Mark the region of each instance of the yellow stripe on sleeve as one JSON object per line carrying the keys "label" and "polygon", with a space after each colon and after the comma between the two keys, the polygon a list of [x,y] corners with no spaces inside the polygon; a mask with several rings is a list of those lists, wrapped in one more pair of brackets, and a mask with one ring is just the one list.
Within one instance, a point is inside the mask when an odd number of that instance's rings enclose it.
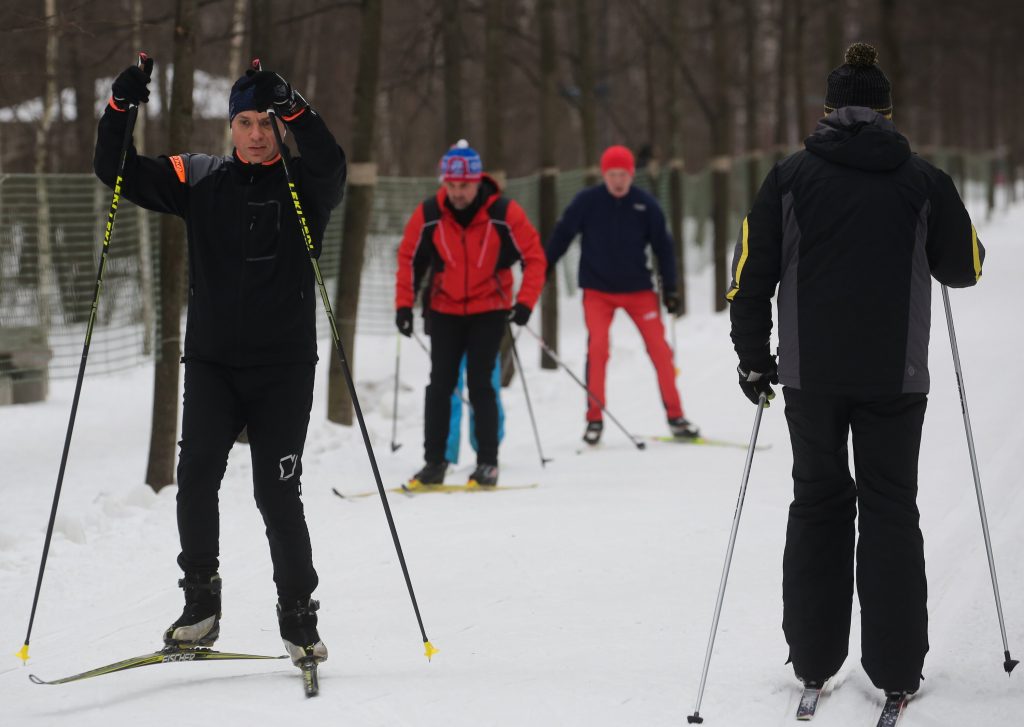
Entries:
{"label": "yellow stripe on sleeve", "polygon": [[972,248],[975,277],[976,282],[980,279],[982,272],[982,267],[976,230],[973,223],[971,227],[972,233]]}
{"label": "yellow stripe on sleeve", "polygon": [[[727,300],[732,301],[739,290],[740,281],[743,269],[747,260],[748,254],[748,218],[744,217],[742,225],[742,231],[741,254],[736,269],[734,286],[726,295]],[[975,250],[976,259],[977,261],[977,250]]]}

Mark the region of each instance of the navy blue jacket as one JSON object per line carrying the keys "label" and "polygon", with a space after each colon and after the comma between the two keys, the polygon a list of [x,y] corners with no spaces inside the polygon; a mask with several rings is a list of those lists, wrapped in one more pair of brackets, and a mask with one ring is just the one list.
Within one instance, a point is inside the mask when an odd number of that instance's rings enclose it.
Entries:
{"label": "navy blue jacket", "polygon": [[581,234],[581,255],[578,280],[581,288],[617,293],[652,290],[652,273],[648,264],[647,247],[649,243],[657,258],[664,292],[676,291],[676,273],[672,237],[667,228],[664,214],[653,196],[635,186],[622,198],[613,198],[603,183],[580,191],[563,213],[545,247],[549,269],[559,260],[577,234]]}

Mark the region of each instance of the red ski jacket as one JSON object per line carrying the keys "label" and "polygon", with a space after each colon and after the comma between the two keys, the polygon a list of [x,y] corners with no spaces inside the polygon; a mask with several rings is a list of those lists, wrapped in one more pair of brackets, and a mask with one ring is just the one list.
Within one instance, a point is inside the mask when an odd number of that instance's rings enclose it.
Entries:
{"label": "red ski jacket", "polygon": [[[442,186],[434,197],[417,206],[406,226],[398,252],[398,267],[396,277],[396,308],[413,307],[420,271],[430,264],[431,276],[428,290],[430,310],[446,314],[467,315],[511,308],[517,302],[532,309],[541,293],[545,278],[546,258],[537,233],[519,203],[502,197],[496,183],[484,175],[484,190],[493,189],[468,226],[463,227],[445,204],[446,192]],[[510,267],[517,259],[523,262],[523,277],[517,296],[512,298],[513,275]]]}

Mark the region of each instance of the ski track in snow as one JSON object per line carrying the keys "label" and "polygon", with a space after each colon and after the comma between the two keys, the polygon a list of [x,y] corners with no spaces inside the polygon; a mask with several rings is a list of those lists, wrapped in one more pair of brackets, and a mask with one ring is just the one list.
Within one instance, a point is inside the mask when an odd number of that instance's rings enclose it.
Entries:
{"label": "ski track in snow", "polygon": [[[175,725],[193,708],[224,727],[279,723],[301,716],[353,726],[578,725],[590,727],[681,725],[692,714],[745,454],[724,448],[656,446],[640,453],[609,420],[601,447],[578,457],[585,395],[562,371],[541,371],[537,346],[528,336],[519,341],[549,465],[541,470],[519,380],[502,392],[508,418],[501,453],[503,483],[541,482],[534,491],[389,499],[428,636],[441,652],[428,664],[379,499],[344,501],[330,493],[372,490],[374,481],[358,430],[325,422],[327,338],[322,338],[316,397],[304,461],[304,497],[320,579],[321,632],[332,656],[320,669],[321,697],[304,700],[298,671],[286,663],[235,662],[156,666],[62,686],[33,686],[26,674],[55,678],[159,648],[161,632],[180,610],[173,486],[155,495],[141,482],[147,454],[152,372],[146,367],[111,376],[87,376],[26,668],[13,655],[23,640],[75,382],[54,381],[47,403],[0,408],[4,508],[0,513],[0,638],[12,655],[0,663],[0,698],[4,725]],[[920,496],[930,591],[931,648],[921,692],[908,705],[900,727],[1019,724],[1024,708],[1024,667],[1007,679],[939,288],[933,285],[932,387],[922,446]],[[1014,372],[1024,369],[1024,345],[1010,292],[1024,273],[1024,208],[1013,209],[978,227],[990,257],[980,286],[950,293],[1011,650],[1024,656],[1024,499],[1019,480],[1024,420],[1014,414]],[[759,441],[774,445],[755,456],[701,713],[707,725],[792,725],[800,687],[792,676],[781,631],[781,561],[790,488],[790,452],[781,399],[764,414]],[[267,543],[251,494],[251,467],[245,446],[234,447],[221,491],[224,615],[219,649],[280,654]],[[726,314],[710,313],[711,279],[706,275],[690,279],[690,315],[677,323],[681,389],[687,413],[708,436],[747,442],[755,411],[737,390]],[[390,452],[393,346],[361,336],[356,354],[358,388],[385,486],[401,483],[420,465],[426,356],[403,340],[397,453]],[[653,370],[632,324],[620,314],[613,328],[607,405],[637,437],[665,432]],[[883,701],[859,666],[859,625],[854,619],[849,657],[814,719],[820,725],[874,725]],[[562,302],[561,357],[580,375],[586,342],[578,298]],[[473,454],[464,440],[461,463],[448,476],[457,482],[468,474]]]}

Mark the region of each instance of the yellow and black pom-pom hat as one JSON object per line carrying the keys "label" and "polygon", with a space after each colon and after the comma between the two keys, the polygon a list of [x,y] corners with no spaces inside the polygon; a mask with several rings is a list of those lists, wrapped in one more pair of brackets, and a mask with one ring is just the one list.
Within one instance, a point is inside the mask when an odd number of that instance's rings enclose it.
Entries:
{"label": "yellow and black pom-pom hat", "polygon": [[870,108],[887,118],[891,118],[893,109],[891,86],[890,81],[877,63],[877,51],[870,45],[858,42],[851,45],[846,51],[844,64],[832,70],[828,77],[824,108],[826,115],[844,106],[858,106]]}

